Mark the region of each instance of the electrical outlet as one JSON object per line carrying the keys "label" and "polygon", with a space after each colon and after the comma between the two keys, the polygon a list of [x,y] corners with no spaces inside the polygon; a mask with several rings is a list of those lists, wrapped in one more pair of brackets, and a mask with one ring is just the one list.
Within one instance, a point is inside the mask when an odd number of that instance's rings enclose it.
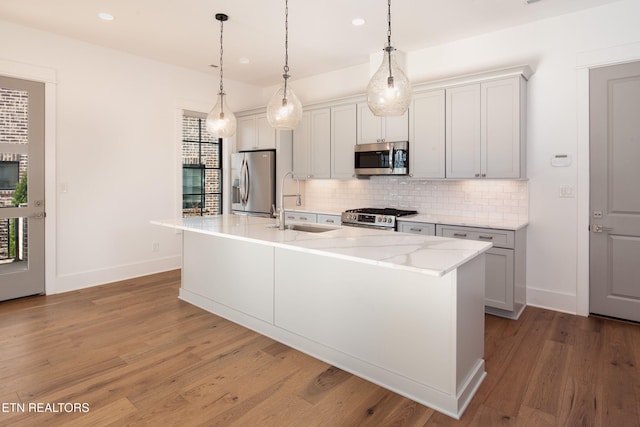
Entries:
{"label": "electrical outlet", "polygon": [[158,242],[153,242],[152,245],[152,252],[159,252],[160,243]]}

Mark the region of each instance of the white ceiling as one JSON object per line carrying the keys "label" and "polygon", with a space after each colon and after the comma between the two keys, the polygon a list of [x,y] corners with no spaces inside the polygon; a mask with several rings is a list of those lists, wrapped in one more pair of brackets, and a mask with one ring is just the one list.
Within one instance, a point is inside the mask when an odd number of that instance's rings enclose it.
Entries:
{"label": "white ceiling", "polygon": [[[284,0],[0,0],[0,19],[36,28],[142,56],[218,75],[209,64],[218,64],[220,27],[214,13],[227,13],[230,19],[224,24],[224,75],[226,79],[262,86],[277,84],[281,78],[284,61]],[[368,62],[370,54],[381,50],[386,40],[387,1],[381,0],[289,0],[289,62],[292,79],[300,78]],[[392,42],[395,47],[406,52],[446,42],[614,2],[618,0],[541,0],[527,4],[525,0],[393,0],[392,5]],[[98,12],[108,12],[116,16],[114,21],[106,22],[97,18]],[[365,18],[365,26],[355,27],[350,23],[354,17]],[[248,64],[239,63],[242,57],[250,59]]]}

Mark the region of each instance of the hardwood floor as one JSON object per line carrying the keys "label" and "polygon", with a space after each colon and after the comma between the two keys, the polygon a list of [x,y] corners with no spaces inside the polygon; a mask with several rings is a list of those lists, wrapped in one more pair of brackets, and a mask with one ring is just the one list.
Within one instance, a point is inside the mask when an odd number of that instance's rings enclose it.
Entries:
{"label": "hardwood floor", "polygon": [[487,377],[461,420],[455,420],[177,299],[179,270],[58,295],[33,297],[0,303],[0,425],[31,426],[118,426],[127,425],[194,426],[611,426],[640,426],[640,325],[599,318],[584,318],[528,306],[518,322],[486,315],[485,350]]}

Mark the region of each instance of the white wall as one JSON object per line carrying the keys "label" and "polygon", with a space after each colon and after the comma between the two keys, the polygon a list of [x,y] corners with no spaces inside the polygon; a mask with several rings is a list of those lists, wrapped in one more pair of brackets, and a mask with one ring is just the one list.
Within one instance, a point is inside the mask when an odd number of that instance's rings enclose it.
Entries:
{"label": "white wall", "polygon": [[[56,293],[169,269],[180,266],[180,235],[148,223],[151,219],[173,218],[179,210],[180,190],[176,170],[180,163],[177,112],[179,108],[206,107],[205,112],[213,105],[218,83],[217,74],[203,74],[89,44],[0,21],[0,40],[7,41],[0,44],[0,73],[20,78],[20,71],[32,67],[48,69],[56,76],[51,85],[56,101],[52,107],[55,111],[52,121],[55,130],[46,140],[46,153],[49,169],[47,173],[47,293]],[[256,104],[254,97],[260,89],[224,80],[230,107],[236,111]],[[151,252],[154,241],[160,244],[160,252]]]}
{"label": "white wall", "polygon": [[[624,0],[609,5],[413,52],[408,52],[408,75],[415,83],[524,64],[530,65],[535,72],[528,84],[528,134],[529,218],[527,254],[528,303],[568,312],[587,314],[588,277],[585,273],[585,246],[589,242],[584,217],[588,194],[588,174],[580,173],[588,162],[588,146],[585,150],[584,127],[577,114],[585,109],[583,96],[585,79],[580,77],[581,69],[590,65],[586,59],[592,51],[596,57],[608,57],[614,63],[617,55],[605,52],[624,52],[617,57],[621,61],[640,59],[640,52],[634,48],[624,48],[640,42],[640,26],[636,24],[640,11],[640,1]],[[364,92],[368,78],[368,64],[320,76],[296,81],[294,88],[304,104]],[[557,153],[570,154],[575,160],[568,168],[553,168],[550,164],[550,156]],[[560,185],[574,185],[578,198],[559,198]]]}

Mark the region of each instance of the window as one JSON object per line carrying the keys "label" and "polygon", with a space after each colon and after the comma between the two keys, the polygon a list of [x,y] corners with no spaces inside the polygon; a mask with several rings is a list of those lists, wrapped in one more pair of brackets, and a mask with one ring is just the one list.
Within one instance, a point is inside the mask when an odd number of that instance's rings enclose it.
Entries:
{"label": "window", "polygon": [[185,111],[183,115],[182,126],[182,140],[183,216],[213,215],[222,213],[222,140],[213,137],[206,128],[206,115],[200,113]]}
{"label": "window", "polygon": [[15,190],[19,180],[19,161],[0,161],[0,190]]}

